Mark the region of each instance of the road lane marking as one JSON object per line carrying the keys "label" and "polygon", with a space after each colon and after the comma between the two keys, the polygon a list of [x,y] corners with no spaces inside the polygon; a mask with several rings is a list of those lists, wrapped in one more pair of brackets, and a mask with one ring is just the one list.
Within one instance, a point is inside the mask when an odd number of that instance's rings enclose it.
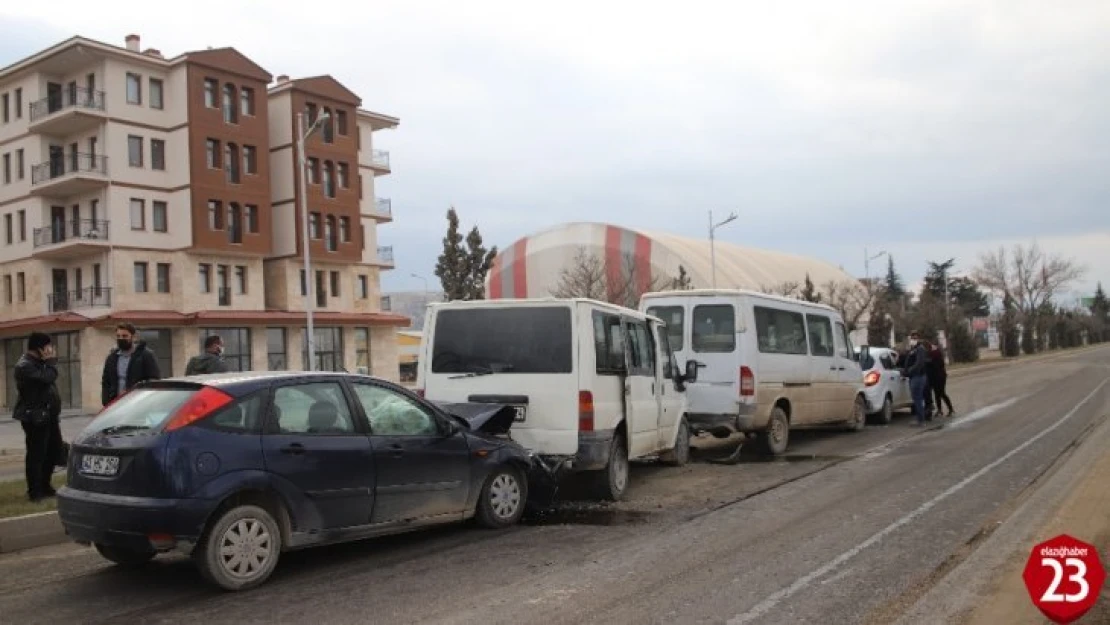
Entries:
{"label": "road lane marking", "polygon": [[1078,403],[1066,414],[1052,425],[984,467],[970,475],[862,542],[784,588],[772,594],[746,612],[737,615],[728,621],[728,625],[738,625],[750,622],[764,615],[780,603],[834,570],[866,549],[878,543],[893,532],[924,514],[941,502],[1029,447],[1058,428],[1077,414],[1079,409],[1083,406],[1109,383],[1110,379],[1106,379]]}
{"label": "road lane marking", "polygon": [[944,424],[945,429],[954,429],[962,427],[974,422],[991,416],[1015,404],[1025,398],[1024,397],[1016,397],[1001,403],[989,405],[974,411],[964,416],[952,420]]}

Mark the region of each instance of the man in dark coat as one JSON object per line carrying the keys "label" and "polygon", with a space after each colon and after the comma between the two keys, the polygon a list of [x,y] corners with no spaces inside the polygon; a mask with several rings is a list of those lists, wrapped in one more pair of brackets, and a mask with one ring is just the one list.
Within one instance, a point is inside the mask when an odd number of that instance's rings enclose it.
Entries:
{"label": "man in dark coat", "polygon": [[951,400],[946,392],[946,384],[947,376],[944,353],[938,344],[931,344],[929,348],[929,360],[927,370],[927,375],[930,389],[935,398],[934,402],[938,416],[944,416],[943,407],[947,404],[948,416],[952,416],[954,410]]}
{"label": "man in dark coat", "polygon": [[144,381],[161,379],[162,377],[155,354],[138,337],[138,329],[130,323],[121,323],[116,327],[117,348],[113,350],[106,359],[102,375],[102,404],[106,405],[139,383]]}
{"label": "man in dark coat", "polygon": [[57,372],[57,358],[51,338],[47,334],[35,332],[29,337],[26,351],[15,366],[14,375],[18,395],[13,412],[13,417],[20,422],[25,434],[25,474],[27,485],[27,497],[34,502],[56,495],[51,480],[56,463],[62,451],[63,444],[60,426],[61,399],[56,386]]}
{"label": "man in dark coat", "polygon": [[217,335],[210,335],[205,340],[205,351],[201,355],[192,357],[186,366],[185,376],[221,373],[227,372],[230,370],[223,358],[223,343],[221,337]]}
{"label": "man in dark coat", "polygon": [[925,392],[927,385],[926,373],[927,353],[920,341],[919,334],[915,332],[910,335],[909,345],[910,349],[906,356],[904,365],[903,374],[909,381],[915,416],[915,426],[923,425],[926,417]]}

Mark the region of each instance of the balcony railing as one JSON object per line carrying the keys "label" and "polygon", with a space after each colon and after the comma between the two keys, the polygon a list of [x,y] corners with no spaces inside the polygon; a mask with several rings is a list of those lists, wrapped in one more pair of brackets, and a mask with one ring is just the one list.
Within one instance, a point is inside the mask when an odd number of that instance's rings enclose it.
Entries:
{"label": "balcony railing", "polygon": [[377,198],[375,201],[375,210],[377,214],[386,215],[391,216],[391,200],[388,198]]}
{"label": "balcony railing", "polygon": [[47,301],[49,312],[62,312],[81,308],[100,307],[111,307],[111,288],[96,286],[72,291],[47,293]]}
{"label": "balcony railing", "polygon": [[217,289],[218,297],[218,306],[230,306],[231,304],[232,296],[231,287],[222,287]]}
{"label": "balcony railing", "polygon": [[78,173],[107,174],[107,156],[84,153],[72,153],[67,155],[55,157],[49,161],[35,165],[32,169],[32,184],[35,185],[69,175]]}
{"label": "balcony railing", "polygon": [[392,265],[394,262],[393,246],[379,246],[377,249],[377,255],[380,262],[384,264]]}
{"label": "balcony railing", "polygon": [[30,122],[34,123],[54,113],[71,108],[75,108],[96,111],[105,111],[105,91],[91,90],[84,88],[72,88],[34,102],[30,106]]}
{"label": "balcony railing", "polygon": [[107,240],[109,236],[109,220],[89,220],[85,219],[66,222],[59,222],[53,226],[33,229],[33,244],[35,248],[62,243],[67,241],[82,240]]}
{"label": "balcony railing", "polygon": [[390,168],[390,154],[388,151],[380,150],[371,150],[371,161],[372,165],[383,168],[388,169]]}
{"label": "balcony railing", "polygon": [[380,309],[383,311],[388,312],[392,310],[391,296],[382,296],[380,300]]}

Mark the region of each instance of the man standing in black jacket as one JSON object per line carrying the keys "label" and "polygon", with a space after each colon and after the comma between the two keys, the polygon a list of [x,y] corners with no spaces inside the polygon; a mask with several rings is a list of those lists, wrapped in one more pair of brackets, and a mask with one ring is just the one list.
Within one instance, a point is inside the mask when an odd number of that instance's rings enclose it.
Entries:
{"label": "man standing in black jacket", "polygon": [[915,417],[915,425],[919,426],[923,425],[926,417],[925,408],[925,393],[927,385],[926,373],[927,353],[920,341],[919,334],[915,332],[910,335],[909,345],[910,349],[905,359],[903,374],[909,381],[909,385],[913,402]]}
{"label": "man standing in black jacket", "polygon": [[34,502],[56,495],[50,483],[56,462],[62,450],[63,443],[60,428],[61,399],[56,386],[57,372],[57,358],[51,338],[47,334],[35,332],[29,337],[26,352],[15,365],[14,375],[18,394],[12,416],[20,422],[25,433],[26,454],[25,465],[28,498]]}
{"label": "man standing in black jacket", "polygon": [[131,323],[121,323],[116,327],[117,348],[110,353],[105,362],[102,377],[102,404],[106,405],[142,381],[162,379],[155,354],[147,348],[145,342],[138,340],[138,329]]}

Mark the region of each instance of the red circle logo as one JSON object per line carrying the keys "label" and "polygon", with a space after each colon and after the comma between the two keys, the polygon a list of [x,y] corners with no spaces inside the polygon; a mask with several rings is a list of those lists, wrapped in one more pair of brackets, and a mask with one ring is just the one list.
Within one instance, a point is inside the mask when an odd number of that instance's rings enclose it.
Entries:
{"label": "red circle logo", "polygon": [[1093,607],[1098,599],[1107,575],[1094,546],[1067,535],[1060,535],[1033,547],[1023,573],[1023,578],[1033,603],[1044,615],[1055,623],[1066,624],[1079,619]]}

